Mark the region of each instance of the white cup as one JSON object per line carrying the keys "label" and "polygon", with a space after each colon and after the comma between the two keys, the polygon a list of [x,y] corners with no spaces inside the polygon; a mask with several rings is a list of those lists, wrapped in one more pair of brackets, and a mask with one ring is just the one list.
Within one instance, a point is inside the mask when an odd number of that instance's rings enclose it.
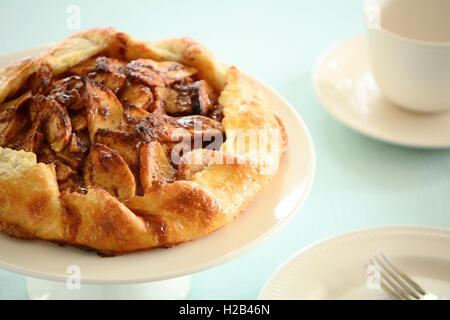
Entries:
{"label": "white cup", "polygon": [[408,109],[421,112],[435,112],[450,109],[450,0],[365,0],[364,5],[364,11],[368,28],[368,54],[372,73],[383,95],[395,104]]}

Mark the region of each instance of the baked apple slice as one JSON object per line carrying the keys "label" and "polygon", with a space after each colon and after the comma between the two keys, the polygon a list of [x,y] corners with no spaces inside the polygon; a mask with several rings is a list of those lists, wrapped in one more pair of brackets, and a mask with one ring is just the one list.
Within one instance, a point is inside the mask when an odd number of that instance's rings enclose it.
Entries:
{"label": "baked apple slice", "polygon": [[78,173],[69,166],[65,164],[61,161],[56,161],[55,164],[56,173],[57,181],[59,182],[63,182],[67,180],[70,177],[77,174]]}
{"label": "baked apple slice", "polygon": [[88,59],[87,59],[68,69],[66,73],[81,76],[86,75],[96,70],[97,61],[97,57],[92,57]]}
{"label": "baked apple slice", "polygon": [[70,141],[72,132],[72,128],[69,116],[66,109],[60,105],[56,102],[51,100],[47,100],[48,106],[48,111],[43,113],[43,131],[46,139],[52,149],[56,152],[62,151]]}
{"label": "baked apple slice", "polygon": [[117,59],[105,57],[95,57],[88,59],[81,63],[69,69],[67,73],[74,74],[80,76],[87,75],[91,79],[100,82],[111,90],[116,93],[125,85],[125,81],[126,77],[122,72],[125,62],[121,61]]}
{"label": "baked apple slice", "polygon": [[67,73],[76,75],[80,76],[87,75],[92,72],[98,71],[103,72],[115,72],[120,73],[122,69],[126,63],[120,60],[109,57],[102,56],[98,57],[92,57],[70,68]]}
{"label": "baked apple slice", "polygon": [[84,84],[82,80],[79,76],[71,76],[62,79],[54,83],[50,94],[52,98],[62,105],[71,110],[79,110],[84,108],[82,101],[81,93],[84,87]]}
{"label": "baked apple slice", "polygon": [[72,127],[69,115],[65,107],[50,97],[48,97],[41,95],[36,95],[32,100],[30,107],[30,112],[33,125],[41,129],[47,142],[53,151],[58,152],[64,149],[66,145],[70,142],[72,131]]}
{"label": "baked apple slice", "polygon": [[22,132],[13,139],[7,146],[12,149],[19,150],[23,150],[29,152],[38,153],[40,147],[43,140],[43,134],[38,131],[38,125],[34,124],[31,128],[27,130]]}
{"label": "baked apple slice", "polygon": [[133,133],[135,125],[139,123],[146,118],[151,115],[149,112],[142,108],[137,107],[133,105],[125,105],[123,108],[124,111],[123,116],[123,123],[121,124],[121,128],[125,131]]}
{"label": "baked apple slice", "polygon": [[159,86],[170,85],[175,82],[180,81],[186,78],[191,76],[198,71],[194,68],[188,67],[182,64],[176,62],[170,61],[164,61],[160,62],[149,59],[139,59],[132,61],[134,68],[138,66],[140,70],[152,71],[154,73],[158,74],[162,78],[163,82],[162,84],[154,84]]}
{"label": "baked apple slice", "polygon": [[193,113],[200,115],[206,116],[210,114],[215,108],[217,104],[217,95],[211,85],[209,85],[205,80],[200,80],[192,83],[186,84],[178,84],[174,85],[174,88],[181,93],[185,93],[185,95],[190,95],[192,101],[193,107]]}
{"label": "baked apple slice", "polygon": [[83,153],[87,152],[90,147],[90,143],[89,139],[85,133],[84,135],[82,131],[77,133],[73,133],[72,136],[71,141],[68,146],[68,151],[72,153]]}
{"label": "baked apple slice", "polygon": [[2,104],[0,106],[0,146],[3,146],[12,141],[17,134],[25,127],[28,121],[21,111],[23,105],[32,97],[30,92],[25,93],[25,94],[18,98]]}
{"label": "baked apple slice", "polygon": [[161,101],[165,108],[166,113],[173,116],[179,116],[191,114],[193,113],[193,108],[192,101],[190,95],[188,91],[180,91],[173,89],[169,87],[155,87],[155,95],[156,99]]}
{"label": "baked apple slice", "polygon": [[83,80],[86,84],[85,93],[83,97],[84,103],[86,104],[88,112],[87,116],[88,124],[88,129],[90,134],[91,142],[93,142],[95,134],[99,128],[119,129],[122,118],[123,109],[121,104],[113,92],[100,83],[91,80],[83,76]]}
{"label": "baked apple slice", "polygon": [[123,69],[126,64],[127,63],[118,59],[103,56],[96,58],[95,70],[101,72],[122,73]]}
{"label": "baked apple slice", "polygon": [[153,100],[153,95],[149,87],[141,84],[135,83],[128,83],[125,87],[120,94],[120,100],[124,106],[128,105],[132,105],[139,108],[148,109],[152,112],[151,107]]}
{"label": "baked apple slice", "polygon": [[157,187],[166,182],[171,182],[175,181],[176,170],[171,166],[162,147],[159,142],[153,141],[143,145],[140,152],[140,180],[144,192],[151,187]]}
{"label": "baked apple slice", "polygon": [[72,112],[70,116],[71,120],[72,126],[73,131],[78,131],[82,130],[87,129],[88,125],[87,116],[87,111],[85,110],[80,110],[78,111]]}
{"label": "baked apple slice", "polygon": [[53,79],[53,73],[50,67],[46,64],[42,64],[35,73],[32,74],[28,79],[25,85],[25,87],[29,89],[34,94],[47,94],[50,89]]}
{"label": "baked apple slice", "polygon": [[119,92],[125,85],[126,81],[126,76],[122,74],[114,72],[94,72],[90,78],[91,79],[101,83],[115,93]]}
{"label": "baked apple slice", "polygon": [[124,67],[126,63],[120,60],[112,58],[104,57],[99,57],[96,59],[95,72],[90,77],[94,80],[102,83],[103,84],[115,93],[119,92],[125,85],[126,81],[126,76],[122,72]]}
{"label": "baked apple slice", "polygon": [[137,59],[139,60],[134,60],[130,62],[124,67],[124,71],[127,76],[130,80],[139,82],[149,87],[164,86],[165,83],[163,77],[145,63],[148,60],[144,59]]}
{"label": "baked apple slice", "polygon": [[117,150],[133,172],[138,175],[140,154],[139,156],[140,141],[136,134],[129,133],[122,131],[102,128],[97,131],[95,138],[95,142],[105,145],[115,150]]}
{"label": "baked apple slice", "polygon": [[210,114],[214,110],[216,105],[217,105],[217,101],[218,97],[211,85],[209,85],[205,80],[201,80],[194,83],[193,85],[196,90],[197,103],[195,105],[195,113],[206,116]]}
{"label": "baked apple slice", "polygon": [[66,108],[50,97],[46,97],[42,95],[36,95],[33,99],[30,109],[33,115],[32,117],[34,125],[41,126],[45,139],[53,151],[58,152],[62,151],[70,141],[72,132],[72,127],[69,115]]}
{"label": "baked apple slice", "polygon": [[110,148],[105,145],[97,143],[91,147],[90,153],[87,158],[83,172],[86,185],[91,186],[99,186],[107,191],[112,195],[117,197],[121,201],[127,200],[134,196],[136,191],[136,185],[134,177],[130,169],[127,164],[116,150]]}
{"label": "baked apple slice", "polygon": [[223,137],[225,133],[223,127],[221,123],[205,116],[197,115],[188,116],[169,119],[172,126],[172,140],[176,136],[175,129],[185,129],[179,133],[184,137],[186,135],[190,136],[191,139],[199,139],[202,141],[211,141],[218,138],[222,138],[222,141],[224,141]]}
{"label": "baked apple slice", "polygon": [[149,140],[147,141],[156,140],[162,142],[179,142],[183,141],[187,143],[192,140],[200,141],[203,146],[203,142],[220,140],[224,142],[224,129],[221,123],[207,117],[198,115],[179,117],[172,117],[165,115],[157,114],[153,113],[148,117],[142,120],[139,124],[135,126],[135,131],[143,138]]}
{"label": "baked apple slice", "polygon": [[68,164],[73,168],[79,170],[83,164],[86,156],[91,146],[89,136],[87,131],[80,131],[72,134],[71,139],[68,145],[61,152],[57,152],[53,155],[58,159],[61,160]]}

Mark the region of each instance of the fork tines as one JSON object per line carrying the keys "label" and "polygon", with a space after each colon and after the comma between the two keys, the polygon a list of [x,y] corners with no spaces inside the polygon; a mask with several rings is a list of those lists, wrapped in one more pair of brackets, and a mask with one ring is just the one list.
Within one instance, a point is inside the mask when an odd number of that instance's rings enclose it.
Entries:
{"label": "fork tines", "polygon": [[422,288],[405,273],[394,266],[390,258],[386,256],[382,251],[379,255],[375,255],[373,259],[370,259],[370,263],[378,268],[380,275],[380,285],[382,289],[394,299],[405,300],[421,300],[427,294]]}

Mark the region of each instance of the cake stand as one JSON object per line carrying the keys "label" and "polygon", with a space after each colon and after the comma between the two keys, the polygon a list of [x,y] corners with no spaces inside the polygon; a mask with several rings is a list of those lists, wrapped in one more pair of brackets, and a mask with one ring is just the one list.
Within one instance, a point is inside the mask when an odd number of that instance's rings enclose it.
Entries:
{"label": "cake stand", "polygon": [[[315,156],[313,144],[308,130],[300,117],[289,103],[275,91],[258,80],[253,79],[269,100],[273,109],[283,120],[290,138],[288,151],[281,161],[279,172],[261,192],[251,207],[234,221],[223,228],[205,237],[167,249],[158,249],[107,258],[68,246],[63,247],[46,241],[29,241],[16,239],[0,234],[0,268],[28,276],[27,287],[28,294],[31,299],[184,299],[189,291],[189,275],[213,267],[231,260],[258,246],[279,231],[294,215],[300,208],[308,194],[313,181],[315,169]],[[0,57],[0,68],[21,58],[41,52],[45,46]]]}

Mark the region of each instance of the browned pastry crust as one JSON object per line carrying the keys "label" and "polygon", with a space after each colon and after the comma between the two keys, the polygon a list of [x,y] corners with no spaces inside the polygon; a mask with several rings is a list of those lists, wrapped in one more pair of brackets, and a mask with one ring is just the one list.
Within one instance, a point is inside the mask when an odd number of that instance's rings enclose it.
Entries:
{"label": "browned pastry crust", "polygon": [[[12,236],[30,239],[43,239],[91,248],[105,254],[116,254],[182,243],[209,234],[228,223],[245,210],[261,189],[277,171],[281,156],[286,149],[287,137],[280,119],[276,117],[262,94],[251,81],[236,68],[223,66],[203,45],[189,38],[172,39],[156,42],[138,41],[111,28],[96,28],[73,35],[40,55],[22,60],[0,71],[0,231]],[[204,138],[212,130],[219,131],[227,139],[213,151],[198,146],[194,151],[182,154],[179,164],[168,160],[176,148],[183,144],[170,141],[176,129],[183,129],[185,134],[194,140],[199,131]],[[267,144],[272,156],[259,152],[256,144],[246,143],[243,149],[238,144],[239,138],[251,139],[244,134],[251,129],[259,142],[269,130],[277,136]],[[192,164],[188,161],[195,157],[202,157],[200,162]]]}

